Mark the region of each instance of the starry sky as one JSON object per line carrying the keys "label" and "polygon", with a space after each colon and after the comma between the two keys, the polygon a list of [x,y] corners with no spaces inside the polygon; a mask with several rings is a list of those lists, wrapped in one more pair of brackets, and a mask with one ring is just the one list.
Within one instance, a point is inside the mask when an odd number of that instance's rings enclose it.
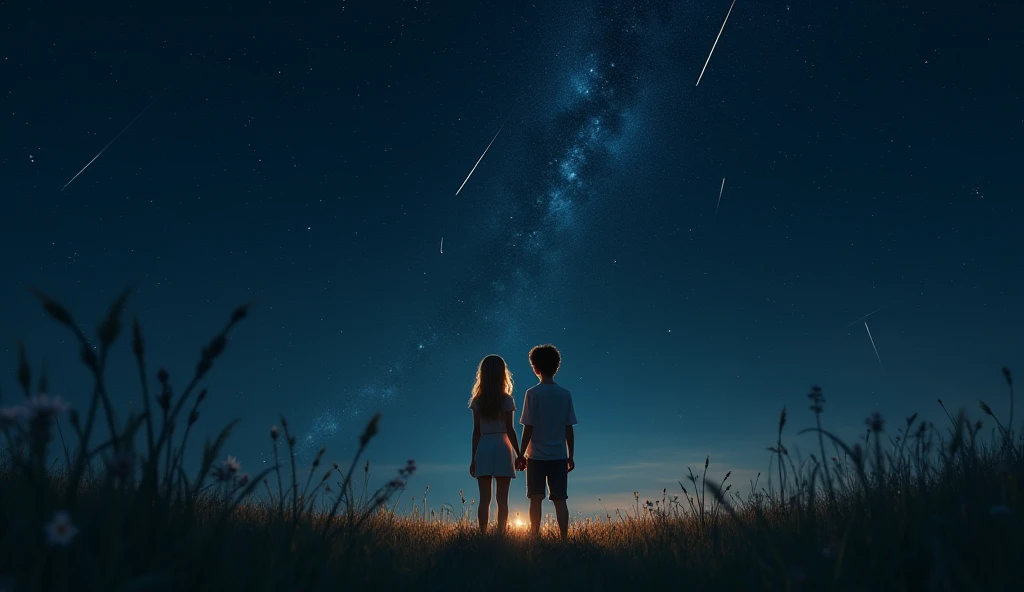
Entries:
{"label": "starry sky", "polygon": [[[467,403],[477,363],[488,353],[503,355],[515,376],[517,404],[535,381],[526,358],[530,346],[551,341],[564,353],[557,381],[572,391],[579,421],[569,495],[572,512],[633,505],[633,490],[653,499],[711,456],[710,479],[732,470],[742,492],[767,464],[780,410],[787,405],[793,430],[812,425],[806,394],[814,383],[825,389],[825,425],[851,440],[862,434],[866,415],[879,410],[894,428],[915,410],[937,423],[943,416],[934,399],[975,411],[978,397],[1006,416],[1000,365],[1024,367],[1021,178],[1022,94],[1019,2],[737,1],[699,85],[695,84],[729,7],[729,1],[343,2],[220,4],[164,12],[129,6],[86,15],[57,13],[36,5],[8,8],[0,48],[0,188],[2,382],[8,403],[15,391],[16,342],[23,338],[34,363],[49,365],[52,393],[85,408],[89,383],[74,345],[25,289],[34,285],[66,304],[80,322],[94,326],[123,287],[136,286],[128,310],[143,323],[152,370],[166,366],[177,388],[186,385],[200,350],[240,303],[255,303],[206,382],[210,392],[196,428],[202,437],[241,417],[227,449],[253,474],[273,462],[268,431],[283,413],[297,437],[301,468],[326,444],[328,462],[350,460],[366,420],[380,410],[382,431],[369,449],[373,482],[386,480],[411,457],[420,467],[409,488],[435,508],[477,495],[468,470],[472,421]],[[127,341],[111,358],[110,383],[121,414],[142,404]],[[512,511],[525,511],[525,478],[512,485]],[[793,436],[790,451],[814,452],[810,442]]]}

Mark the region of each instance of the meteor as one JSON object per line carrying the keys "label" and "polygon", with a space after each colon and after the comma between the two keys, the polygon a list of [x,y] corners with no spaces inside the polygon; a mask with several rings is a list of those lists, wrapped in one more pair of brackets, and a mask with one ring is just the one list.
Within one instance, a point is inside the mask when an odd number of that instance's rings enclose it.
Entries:
{"label": "meteor", "polygon": [[873,311],[866,314],[854,321],[850,323],[846,326],[848,328],[857,323],[862,321],[876,313],[886,308],[892,304],[890,303]]}
{"label": "meteor", "polygon": [[95,161],[131,126],[148,110],[156,100],[155,97],[149,104],[110,141],[69,181],[62,187],[61,192],[65,189]]}
{"label": "meteor", "polygon": [[717,217],[717,213],[720,205],[723,189],[724,191],[725,178],[723,178],[722,183],[720,188],[720,192],[718,197],[718,201],[716,205],[715,216],[716,219]]}
{"label": "meteor", "polygon": [[489,149],[500,133],[502,131],[503,127],[508,120],[508,118],[506,118],[505,122],[503,122],[498,131],[487,146],[469,173],[466,178],[460,186],[455,195],[457,196],[461,190],[465,185],[468,181],[471,176],[486,154]]}
{"label": "meteor", "polygon": [[440,253],[443,254],[443,237],[441,237],[440,242]]}
{"label": "meteor", "polygon": [[702,70],[697,82],[695,86],[699,86],[699,82],[700,82],[712,55],[715,48],[724,29],[726,23],[733,8],[735,4],[736,0],[733,1],[727,14],[720,30],[717,36]]}
{"label": "meteor", "polygon": [[880,365],[884,373],[885,369],[880,358],[878,351],[872,336],[870,330],[866,321],[865,320],[864,325],[867,331],[868,336]]}

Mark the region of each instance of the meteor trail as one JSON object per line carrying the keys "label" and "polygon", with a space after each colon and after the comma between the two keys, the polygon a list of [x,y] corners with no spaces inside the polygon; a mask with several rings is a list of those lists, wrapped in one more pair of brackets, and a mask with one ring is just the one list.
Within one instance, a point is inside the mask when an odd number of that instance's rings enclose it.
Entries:
{"label": "meteor trail", "polygon": [[873,311],[866,314],[854,321],[850,323],[846,326],[848,328],[857,323],[861,321],[886,308],[892,304],[890,303]]}
{"label": "meteor trail", "polygon": [[503,122],[498,131],[492,139],[481,155],[476,163],[469,173],[466,178],[460,186],[455,195],[457,196],[461,190],[465,185],[468,181],[471,176],[486,154],[489,149],[500,133],[503,127],[508,120],[508,118],[506,118],[505,122]]}
{"label": "meteor trail", "polygon": [[873,348],[875,353],[883,372],[885,372],[885,369],[880,358],[878,351],[872,336],[870,330],[866,321],[865,320],[864,325],[866,329]]}
{"label": "meteor trail", "polygon": [[715,48],[721,35],[724,30],[725,25],[733,8],[735,4],[736,0],[733,1],[727,14],[720,30],[717,36],[702,70],[697,82],[695,86],[699,86],[699,82],[700,82],[712,55]]}
{"label": "meteor trail", "polygon": [[715,216],[716,219],[717,217],[717,213],[720,205],[723,189],[724,191],[725,178],[722,178],[722,183],[720,188],[720,192],[718,197],[718,201],[716,205]]}
{"label": "meteor trail", "polygon": [[440,244],[440,253],[443,254],[443,237],[441,237]]}
{"label": "meteor trail", "polygon": [[79,176],[113,144],[118,138],[121,135],[139,119],[152,105],[156,101],[155,97],[142,111],[111,140],[69,181],[62,187],[61,192],[68,186]]}

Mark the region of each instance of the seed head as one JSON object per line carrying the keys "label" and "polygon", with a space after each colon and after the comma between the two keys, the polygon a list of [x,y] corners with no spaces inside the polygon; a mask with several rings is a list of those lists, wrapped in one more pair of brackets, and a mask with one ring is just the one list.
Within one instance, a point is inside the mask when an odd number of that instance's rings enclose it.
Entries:
{"label": "seed head", "polygon": [[884,426],[884,419],[880,412],[876,411],[864,421],[868,425],[871,431],[876,433],[881,432]]}
{"label": "seed head", "polygon": [[378,431],[378,425],[381,415],[378,411],[368,423],[363,434],[360,436],[360,446],[366,446],[370,440],[375,436]]}

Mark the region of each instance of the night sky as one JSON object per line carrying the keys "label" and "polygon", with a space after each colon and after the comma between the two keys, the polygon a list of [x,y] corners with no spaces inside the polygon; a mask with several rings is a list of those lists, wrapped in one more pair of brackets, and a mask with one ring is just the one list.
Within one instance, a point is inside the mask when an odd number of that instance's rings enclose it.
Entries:
{"label": "night sky", "polygon": [[[710,478],[731,470],[741,492],[768,463],[780,409],[789,406],[789,434],[814,422],[806,395],[814,383],[825,389],[825,424],[849,439],[863,434],[865,417],[878,410],[893,429],[915,410],[934,422],[946,421],[935,399],[978,416],[979,397],[1005,418],[1009,406],[999,366],[1024,369],[1021,173],[1024,117],[1020,2],[737,1],[699,85],[694,86],[729,7],[729,0],[678,2],[375,2],[349,0],[338,3],[250,3],[164,12],[156,6],[80,15],[42,6],[7,6],[0,43],[0,201],[2,382],[6,403],[15,396],[16,342],[24,338],[33,363],[50,367],[51,392],[84,409],[91,384],[67,333],[44,315],[27,286],[49,293],[92,329],[122,288],[136,286],[128,309],[144,326],[152,375],[163,365],[178,389],[187,384],[201,349],[242,302],[255,303],[206,382],[210,392],[196,428],[203,439],[234,418],[242,418],[226,449],[252,474],[272,463],[269,429],[284,413],[299,439],[300,465],[307,467],[322,442],[332,463],[350,460],[367,419],[381,410],[381,432],[369,449],[373,482],[387,480],[411,457],[420,467],[409,488],[433,507],[478,496],[469,471],[472,420],[467,404],[477,363],[488,353],[503,355],[514,374],[517,406],[534,379],[526,357],[530,346],[551,341],[564,355],[557,381],[572,391],[579,422],[569,492],[571,513],[633,505],[633,490],[653,499],[711,456]],[[111,361],[110,381],[121,417],[142,404],[128,341],[122,341]],[[512,484],[512,512],[526,510],[525,478]],[[457,197],[455,193],[499,129],[496,139]],[[789,451],[814,452],[810,442],[793,437]],[[123,133],[66,188],[66,184],[123,129]]]}

